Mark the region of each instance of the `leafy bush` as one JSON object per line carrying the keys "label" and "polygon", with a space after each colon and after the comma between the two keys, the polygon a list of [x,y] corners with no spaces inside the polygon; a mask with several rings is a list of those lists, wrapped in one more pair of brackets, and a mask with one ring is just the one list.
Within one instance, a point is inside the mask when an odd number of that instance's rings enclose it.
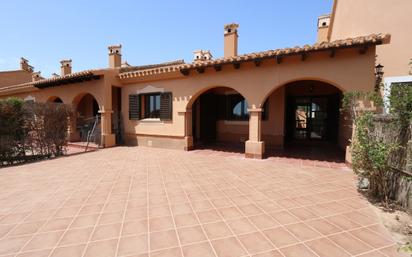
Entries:
{"label": "leafy bush", "polygon": [[67,143],[69,120],[71,113],[71,109],[66,105],[58,103],[42,103],[24,102],[15,98],[0,100],[0,165],[7,165],[24,162],[29,160],[41,158],[48,158],[61,155],[65,152]]}
{"label": "leafy bush", "polygon": [[[390,113],[387,115],[376,115],[381,109],[383,103],[380,93],[370,92],[350,92],[345,94],[343,104],[344,109],[350,112],[354,124],[353,135],[351,142],[352,166],[355,173],[369,181],[369,192],[379,200],[388,203],[390,197],[395,195],[398,188],[394,183],[393,174],[398,169],[405,166],[407,153],[406,149],[408,140],[410,140],[410,124],[412,120],[412,87],[409,85],[396,85],[392,90],[390,98]],[[368,103],[375,108],[365,108],[365,104],[360,103]],[[379,123],[379,129],[376,127]]]}

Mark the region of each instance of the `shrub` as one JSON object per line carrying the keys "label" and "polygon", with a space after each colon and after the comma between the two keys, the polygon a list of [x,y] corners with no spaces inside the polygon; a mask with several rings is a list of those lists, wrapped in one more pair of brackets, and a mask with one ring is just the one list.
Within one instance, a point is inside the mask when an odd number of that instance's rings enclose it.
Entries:
{"label": "shrub", "polygon": [[63,155],[66,149],[68,133],[69,119],[72,110],[66,105],[58,103],[44,103],[24,102],[14,98],[9,99],[0,101],[0,166],[23,162],[33,159],[46,158]]}
{"label": "shrub", "polygon": [[[387,115],[376,115],[374,111],[379,110],[383,103],[380,93],[368,92],[350,92],[345,94],[343,104],[344,109],[349,111],[353,120],[354,128],[351,144],[352,163],[354,172],[361,177],[369,179],[369,192],[378,199],[386,203],[395,196],[399,187],[396,183],[394,173],[405,168],[406,164],[407,153],[406,149],[408,140],[410,140],[410,124],[412,120],[412,87],[409,85],[397,85],[392,88],[390,99],[390,113]],[[361,101],[368,102],[373,102],[376,110],[360,108]]]}

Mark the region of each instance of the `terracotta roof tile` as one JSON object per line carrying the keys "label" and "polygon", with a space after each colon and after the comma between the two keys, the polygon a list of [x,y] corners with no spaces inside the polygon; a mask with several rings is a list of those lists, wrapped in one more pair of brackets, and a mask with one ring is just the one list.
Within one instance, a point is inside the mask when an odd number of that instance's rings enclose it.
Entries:
{"label": "terracotta roof tile", "polygon": [[297,46],[292,48],[287,48],[272,50],[251,53],[234,57],[222,58],[210,61],[187,64],[182,65],[178,68],[183,69],[189,69],[193,68],[206,67],[218,64],[222,64],[231,63],[238,61],[251,61],[260,58],[270,58],[278,56],[294,55],[299,54],[324,50],[345,48],[352,47],[357,47],[365,45],[370,45],[385,44],[389,42],[390,38],[390,34],[373,34],[371,35],[358,37],[341,40],[330,42],[323,42],[310,45],[307,44],[301,47]]}

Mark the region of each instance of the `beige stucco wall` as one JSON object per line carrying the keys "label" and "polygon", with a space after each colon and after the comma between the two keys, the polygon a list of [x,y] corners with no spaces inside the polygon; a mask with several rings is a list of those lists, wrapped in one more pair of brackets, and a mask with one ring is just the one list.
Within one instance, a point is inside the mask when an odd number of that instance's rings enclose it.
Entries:
{"label": "beige stucco wall", "polygon": [[[120,81],[117,77],[117,70],[105,70],[99,71],[102,76],[100,80],[58,86],[51,88],[13,95],[23,98],[30,96],[36,97],[36,101],[44,102],[53,96],[61,98],[64,103],[72,104],[84,94],[89,93],[95,97],[100,107],[110,111],[113,107],[112,96],[112,86],[121,87],[121,105],[126,143],[143,145],[184,149],[187,145],[191,115],[187,115],[195,99],[204,92],[215,87],[228,87],[234,89],[245,97],[248,102],[250,108],[262,108],[265,101],[269,96],[269,119],[262,121],[262,139],[269,146],[279,147],[283,146],[285,95],[283,86],[293,81],[306,80],[317,80],[332,84],[343,91],[360,90],[369,90],[373,89],[375,79],[374,74],[374,65],[375,53],[373,46],[364,54],[360,54],[358,49],[352,49],[338,50],[333,58],[329,52],[310,53],[303,62],[300,56],[284,57],[279,65],[274,59],[264,60],[258,68],[253,63],[242,63],[240,68],[236,69],[231,65],[224,65],[219,73],[213,68],[207,68],[203,75],[192,70],[188,76],[183,76],[179,71],[150,78],[146,77],[131,78]],[[173,121],[165,121],[142,120],[138,121],[128,119],[129,105],[129,95],[144,92],[160,92],[165,92],[169,91],[173,93]],[[219,136],[229,138],[235,141],[247,140],[256,124],[222,122],[218,124]],[[105,132],[110,131],[110,112],[105,112]]]}
{"label": "beige stucco wall", "polygon": [[332,27],[330,37],[331,41],[351,37],[362,36],[374,33],[391,33],[391,40],[390,44],[377,46],[377,63],[381,63],[384,67],[385,76],[404,76],[409,74],[409,62],[412,57],[412,49],[411,45],[412,39],[412,33],[410,15],[412,8],[412,1],[408,0],[394,0],[390,1],[386,0],[335,0],[336,7],[336,11],[332,17]]}
{"label": "beige stucco wall", "polygon": [[[246,99],[252,108],[261,107],[267,97],[271,95],[277,89],[290,82],[300,80],[317,80],[329,83],[344,91],[359,90],[372,90],[374,85],[374,48],[361,55],[357,49],[348,49],[338,51],[335,57],[331,58],[328,52],[310,54],[304,62],[299,56],[285,58],[280,64],[276,64],[275,60],[266,60],[258,68],[252,63],[242,64],[240,69],[236,70],[231,65],[223,66],[222,71],[217,72],[212,68],[206,69],[205,73],[199,74],[195,71],[191,72],[189,76],[185,77],[176,74],[177,78],[173,79],[140,82],[136,79],[125,80],[122,89],[122,111],[124,119],[124,129],[129,139],[139,136],[143,137],[149,135],[157,136],[157,138],[168,138],[183,139],[185,135],[185,112],[200,94],[214,87],[229,87],[241,93]],[[154,92],[159,91],[173,91],[173,120],[169,122],[153,121],[140,121],[128,120],[128,95],[136,93],[150,91]],[[278,91],[273,97],[278,98],[273,100],[274,104],[270,104],[270,119],[262,122],[263,139],[271,142],[275,145],[281,145],[283,141],[284,105],[281,96],[282,92]],[[226,124],[227,129],[235,134],[243,135],[248,133],[247,126],[237,124],[235,125]]]}

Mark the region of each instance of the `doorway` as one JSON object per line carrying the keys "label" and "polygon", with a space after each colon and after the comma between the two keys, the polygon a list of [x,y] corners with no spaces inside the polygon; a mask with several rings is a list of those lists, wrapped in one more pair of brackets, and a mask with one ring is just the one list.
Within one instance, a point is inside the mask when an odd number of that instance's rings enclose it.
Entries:
{"label": "doorway", "polygon": [[341,92],[333,86],[323,83],[311,81],[305,81],[292,84],[286,87],[286,122],[285,127],[286,143],[302,143],[317,144],[321,142],[326,142],[336,144],[338,141],[340,112]]}

